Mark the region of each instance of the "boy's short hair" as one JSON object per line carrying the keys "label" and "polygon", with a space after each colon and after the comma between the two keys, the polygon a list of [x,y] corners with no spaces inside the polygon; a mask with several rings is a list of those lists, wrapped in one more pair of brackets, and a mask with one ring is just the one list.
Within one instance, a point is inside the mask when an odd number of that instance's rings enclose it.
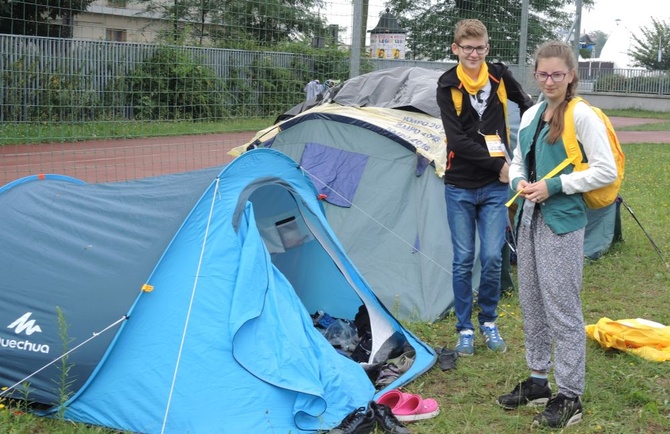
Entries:
{"label": "boy's short hair", "polygon": [[454,42],[458,44],[464,39],[469,38],[476,38],[485,37],[488,44],[488,35],[486,27],[480,20],[476,19],[463,19],[458,22],[455,27],[454,34]]}

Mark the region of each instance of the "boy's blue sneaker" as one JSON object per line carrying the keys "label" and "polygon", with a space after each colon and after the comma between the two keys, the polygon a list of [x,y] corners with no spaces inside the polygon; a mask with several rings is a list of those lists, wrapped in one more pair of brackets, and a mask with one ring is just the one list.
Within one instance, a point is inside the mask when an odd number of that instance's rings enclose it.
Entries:
{"label": "boy's blue sneaker", "polygon": [[458,342],[455,348],[460,356],[472,356],[474,353],[474,333],[470,330],[462,330],[459,334]]}
{"label": "boy's blue sneaker", "polygon": [[497,326],[493,322],[488,322],[481,326],[480,325],[480,330],[485,340],[487,347],[491,350],[497,352],[505,352],[507,348],[505,343],[499,333]]}

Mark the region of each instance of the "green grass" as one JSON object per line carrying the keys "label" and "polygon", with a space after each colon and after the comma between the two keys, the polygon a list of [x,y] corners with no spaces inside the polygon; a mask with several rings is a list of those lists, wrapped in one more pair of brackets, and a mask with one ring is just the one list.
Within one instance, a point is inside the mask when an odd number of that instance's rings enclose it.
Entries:
{"label": "green grass", "polygon": [[609,116],[623,117],[638,118],[661,119],[666,119],[670,121],[670,113],[666,112],[658,111],[654,111],[634,109],[604,109],[603,111]]}
{"label": "green grass", "polygon": [[[455,370],[444,372],[436,366],[406,386],[406,391],[437,399],[443,411],[437,417],[408,425],[413,434],[470,433],[527,433],[535,411],[531,409],[505,411],[495,404],[495,397],[511,390],[517,381],[527,376],[523,345],[522,319],[517,296],[513,294],[501,300],[499,326],[509,348],[505,354],[489,353],[481,339],[476,340],[476,354],[472,357],[459,359]],[[584,422],[563,431],[570,433],[651,433],[670,432],[670,362],[651,362],[623,352],[605,350],[592,340],[587,345],[587,384],[583,399],[585,415]],[[593,324],[603,317],[614,319],[643,318],[670,325],[670,268],[661,261],[644,232],[626,209],[621,208],[624,242],[615,244],[607,255],[586,265],[584,272],[583,309],[587,324]],[[668,261],[670,243],[670,145],[646,144],[623,145],[627,158],[626,177],[621,194]],[[9,408],[0,409],[0,431],[4,433],[109,433],[113,431],[23,414],[17,415]],[[454,347],[456,339],[454,316],[434,323],[406,323],[407,327],[433,347]],[[560,432],[560,430],[540,430],[539,432]]]}
{"label": "green grass", "polygon": [[274,118],[253,118],[233,119],[215,122],[149,122],[125,121],[66,123],[5,123],[0,131],[0,143],[8,145],[46,143],[61,143],[94,140],[111,139],[143,138],[149,137],[208,134],[250,131],[258,131],[274,123]]}
{"label": "green grass", "polygon": [[[614,245],[608,254],[584,267],[583,310],[587,324],[593,324],[603,317],[614,319],[643,318],[670,325],[670,269],[667,263],[670,244],[670,194],[666,191],[670,185],[670,145],[624,145],[627,161],[627,171],[621,194],[656,244],[665,255],[665,265],[640,227],[625,208],[621,209],[624,241]],[[407,386],[407,391],[438,399],[443,411],[438,417],[412,425],[412,432],[416,434],[443,433],[528,433],[534,410],[503,411],[495,403],[496,396],[511,391],[517,381],[528,376],[524,355],[521,311],[515,294],[501,300],[499,325],[510,349],[504,354],[494,354],[486,349],[481,339],[476,342],[475,357],[458,359],[456,370],[443,372],[436,367]],[[587,347],[587,382],[584,398],[585,419],[582,423],[564,431],[578,433],[647,433],[670,432],[670,362],[650,362],[629,354],[616,351],[606,351],[594,341],[589,341]],[[456,342],[455,318],[449,317],[433,324],[411,323],[405,324],[426,342],[436,347],[447,346],[453,348]]]}
{"label": "green grass", "polygon": [[[247,118],[213,122],[149,122],[127,121],[92,122],[70,123],[4,123],[0,132],[0,144],[7,145],[48,143],[60,143],[118,138],[118,139],[184,135],[190,135],[237,132],[246,131],[258,131],[274,123],[274,116],[265,118]],[[670,113],[639,110],[605,110],[609,116],[635,117],[655,119],[667,119],[667,122],[622,128],[622,130],[641,131],[670,131]]]}
{"label": "green grass", "polygon": [[639,125],[624,127],[619,127],[615,129],[618,131],[670,131],[670,121],[666,122],[656,122],[643,124]]}

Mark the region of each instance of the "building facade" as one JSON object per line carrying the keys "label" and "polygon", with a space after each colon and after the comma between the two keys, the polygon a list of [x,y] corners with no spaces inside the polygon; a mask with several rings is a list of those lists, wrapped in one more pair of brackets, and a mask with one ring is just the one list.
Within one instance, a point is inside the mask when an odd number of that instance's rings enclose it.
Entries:
{"label": "building facade", "polygon": [[74,16],[72,34],[74,39],[148,43],[155,42],[160,32],[169,28],[169,24],[159,14],[147,12],[144,5],[124,0],[97,0],[90,5],[86,12]]}

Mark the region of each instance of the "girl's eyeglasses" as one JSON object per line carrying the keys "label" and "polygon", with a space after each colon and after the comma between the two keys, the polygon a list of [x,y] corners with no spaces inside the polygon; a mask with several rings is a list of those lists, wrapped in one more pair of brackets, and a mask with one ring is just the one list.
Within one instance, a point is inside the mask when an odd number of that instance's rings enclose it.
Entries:
{"label": "girl's eyeglasses", "polygon": [[543,82],[547,81],[548,78],[551,77],[552,81],[556,83],[559,82],[563,81],[567,75],[569,71],[567,72],[555,72],[551,73],[541,72],[535,73],[534,76],[537,80]]}

